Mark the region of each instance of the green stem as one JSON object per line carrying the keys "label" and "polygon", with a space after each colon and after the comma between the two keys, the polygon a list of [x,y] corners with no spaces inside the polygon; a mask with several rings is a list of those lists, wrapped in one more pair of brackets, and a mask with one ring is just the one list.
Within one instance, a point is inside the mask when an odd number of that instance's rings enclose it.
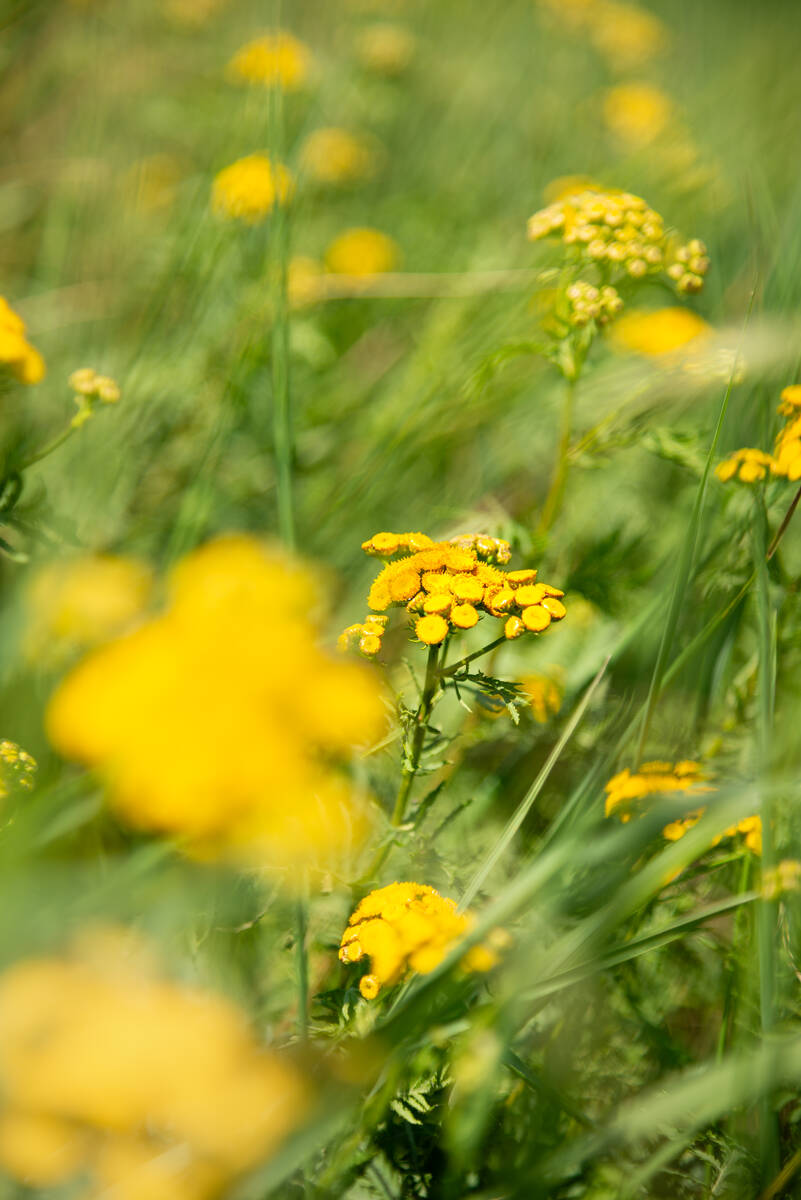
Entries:
{"label": "green stem", "polygon": [[402,769],[401,778],[391,820],[392,826],[397,827],[403,824],[409,795],[418,770],[425,740],[425,736],[439,682],[438,661],[439,645],[429,647],[424,685],[419,705],[415,717],[414,727],[406,761]]}
{"label": "green stem", "polygon": [[62,445],[75,433],[78,427],[71,422],[67,428],[49,442],[44,445],[41,449],[17,465],[17,471],[23,471],[48,456]]}
{"label": "green stem", "polygon": [[306,879],[301,895],[297,897],[295,909],[296,931],[296,955],[298,998],[298,1032],[301,1042],[306,1042],[308,1038],[309,1010],[309,988],[307,939],[308,931],[308,883]]}
{"label": "green stem", "polygon": [[801,499],[801,487],[799,487],[766,553],[766,558],[768,561],[774,556],[782,537],[788,526]]}
{"label": "green stem", "polygon": [[561,510],[568,471],[568,456],[570,447],[577,380],[576,376],[567,378],[567,386],[563,402],[561,431],[556,460],[548,493],[544,503],[537,531],[541,534],[547,533]]}
{"label": "green stem", "polygon": [[439,671],[439,676],[442,678],[450,677],[456,674],[464,667],[474,660],[484,655],[499,646],[503,644],[508,640],[504,634],[497,638],[480,649],[473,652],[457,662],[446,668]]}
{"label": "green stem", "polygon": [[[279,535],[290,549],[295,546],[295,525],[293,499],[293,445],[289,358],[289,315],[287,278],[289,250],[289,220],[287,207],[277,199],[273,217],[274,268],[272,346],[272,425],[275,462]],[[282,161],[284,142],[283,94],[280,87],[273,87],[270,92],[270,151],[274,169]],[[276,3],[276,27],[280,26],[280,3]]]}

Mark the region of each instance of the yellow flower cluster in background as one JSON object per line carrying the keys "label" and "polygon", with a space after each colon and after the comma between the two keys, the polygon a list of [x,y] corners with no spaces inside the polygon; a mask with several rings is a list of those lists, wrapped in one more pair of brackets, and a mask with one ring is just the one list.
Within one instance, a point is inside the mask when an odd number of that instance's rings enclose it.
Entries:
{"label": "yellow flower cluster in background", "polygon": [[376,229],[364,227],[347,229],[333,240],[326,249],[325,260],[328,271],[337,274],[366,277],[394,270],[399,263],[400,252],[396,242],[387,235]]}
{"label": "yellow flower cluster in background", "polygon": [[[374,999],[382,987],[397,983],[409,970],[426,974],[436,969],[453,946],[471,927],[473,920],[470,914],[458,912],[454,901],[443,897],[431,886],[410,882],[396,882],[368,893],[350,917],[340,945],[339,958],[345,964],[358,963],[366,957],[370,959],[370,973],[363,976],[359,985],[361,993],[366,999]],[[466,970],[483,971],[491,969],[498,959],[493,946],[478,945],[467,951],[462,964]]]}
{"label": "yellow flower cluster in background", "polygon": [[292,1063],[259,1047],[242,1012],[222,996],[164,978],[148,948],[131,932],[114,927],[84,931],[68,955],[25,959],[5,969],[0,978],[0,1166],[12,1178],[33,1188],[82,1183],[78,1196],[114,1195],[130,1200],[209,1200],[243,1173],[264,1161],[303,1118],[308,1105],[308,1089]]}
{"label": "yellow flower cluster in background", "polygon": [[606,324],[617,316],[623,308],[623,302],[615,288],[605,285],[599,288],[585,281],[579,281],[568,286],[566,290],[566,296],[569,306],[569,322],[578,328],[594,320],[600,325]]}
{"label": "yellow flower cluster in background", "polygon": [[352,183],[369,177],[375,171],[376,157],[373,142],[363,135],[354,134],[342,128],[330,127],[315,130],[307,136],[300,150],[300,165],[305,174],[316,182],[327,185],[342,185]]}
{"label": "yellow flower cluster in background", "polygon": [[276,205],[285,205],[291,197],[293,189],[293,180],[289,171],[283,164],[274,162],[265,155],[256,153],[238,160],[222,170],[215,177],[212,190],[212,209],[215,214],[224,218],[240,220],[249,225],[255,225],[268,216]]}
{"label": "yellow flower cluster in background", "polygon": [[131,557],[97,554],[48,564],[35,572],[27,590],[27,612],[28,626],[25,633],[25,650],[29,659],[45,662],[55,660],[75,650],[94,646],[122,632],[140,616],[149,602],[153,582],[151,569],[144,563]]}
{"label": "yellow flower cluster in background", "polygon": [[25,384],[30,385],[40,382],[46,372],[45,364],[41,355],[26,339],[26,325],[4,298],[0,295],[0,367],[5,367],[16,379]]}
{"label": "yellow flower cluster in background", "polygon": [[660,136],[666,130],[673,116],[674,106],[669,97],[659,89],[647,83],[629,83],[616,86],[605,93],[603,104],[603,116],[607,127],[619,140],[632,149],[636,149],[646,146]]}
{"label": "yellow flower cluster in background", "polygon": [[214,541],[188,555],[171,574],[166,611],[128,634],[94,651],[69,674],[50,701],[46,724],[52,744],[66,756],[100,770],[107,780],[114,809],[134,826],[182,837],[188,852],[288,868],[299,863],[330,866],[364,834],[364,819],[346,775],[336,767],[358,744],[373,741],[383,728],[384,713],[379,684],[368,669],[327,656],[317,645],[318,630],[308,614],[321,591],[315,575],[249,536],[231,535]]}
{"label": "yellow flower cluster in background", "polygon": [[30,791],[34,786],[37,764],[34,758],[17,744],[7,739],[0,739],[0,799],[7,797],[13,789],[20,788]]}
{"label": "yellow flower cluster in background", "polygon": [[312,55],[308,47],[293,35],[284,30],[262,36],[249,42],[238,51],[229,64],[229,74],[232,78],[249,83],[279,88],[284,91],[290,92],[302,89],[308,81],[312,66]]}
{"label": "yellow flower cluster in background", "polygon": [[715,468],[715,474],[720,481],[737,480],[748,484],[762,482],[769,473],[773,476],[786,478],[794,482],[801,479],[801,385],[790,385],[783,390],[777,411],[786,418],[785,424],[777,436],[773,455],[758,448],[742,448],[735,451]]}
{"label": "yellow flower cluster in background", "polygon": [[[494,563],[510,561],[509,543],[480,535],[467,535],[439,543],[420,533],[401,534],[382,532],[363,543],[362,549],[370,555],[390,559],[401,552],[404,556],[386,565],[376,578],[368,595],[368,606],[377,613],[399,605],[415,618],[415,634],[420,641],[430,646],[440,645],[451,632],[473,628],[485,614],[505,621],[502,634],[510,640],[529,632],[542,633],[553,620],[561,620],[567,612],[561,600],[564,592],[547,584],[536,583],[537,570],[504,571]],[[357,637],[353,626],[342,635],[347,645]],[[362,653],[369,653],[360,632],[359,643]]]}
{"label": "yellow flower cluster in background", "polygon": [[538,240],[554,235],[560,237],[578,265],[597,264],[609,271],[617,270],[635,280],[664,272],[674,281],[678,290],[684,294],[701,290],[709,264],[704,244],[696,239],[681,245],[675,235],[665,230],[663,218],[642,199],[629,193],[592,188],[579,192],[574,192],[534,214],[528,221],[528,239]]}
{"label": "yellow flower cluster in background", "polygon": [[92,416],[97,404],[117,404],[121,397],[121,391],[117,382],[109,376],[100,375],[91,367],[77,369],[69,376],[68,384],[73,391],[78,410],[70,423],[76,428],[80,427]]}
{"label": "yellow flower cluster in background", "polygon": [[393,24],[383,23],[366,28],[357,39],[355,47],[357,57],[363,68],[375,74],[390,77],[400,76],[409,68],[416,51],[416,39],[405,27]]}
{"label": "yellow flower cluster in background", "polygon": [[712,330],[708,323],[690,309],[677,306],[672,306],[650,311],[631,311],[625,314],[616,322],[612,338],[616,345],[649,357],[658,357],[674,354],[690,343],[709,336]]}
{"label": "yellow flower cluster in background", "polygon": [[[637,807],[636,802],[655,795],[665,795],[681,791],[696,794],[707,793],[714,790],[708,784],[700,766],[696,761],[685,760],[676,763],[657,761],[644,763],[634,772],[627,768],[610,779],[606,785],[605,816],[616,815],[624,823],[631,819]],[[762,854],[762,829],[760,816],[753,816],[744,819],[724,831],[712,844],[716,844],[725,837],[732,837],[739,833],[744,834],[746,847],[756,854]],[[671,822],[663,828],[663,836],[670,841],[679,840],[691,827],[699,821],[705,810],[701,807],[682,818]]]}
{"label": "yellow flower cluster in background", "polygon": [[387,615],[369,614],[362,623],[354,624],[346,628],[338,638],[338,647],[342,652],[356,645],[359,651],[367,657],[373,657],[380,651],[383,637],[388,621]]}
{"label": "yellow flower cluster in background", "polygon": [[532,673],[521,676],[520,683],[523,693],[529,701],[532,714],[535,720],[540,724],[546,724],[550,716],[558,713],[561,707],[563,696],[563,688],[552,675],[541,673]]}

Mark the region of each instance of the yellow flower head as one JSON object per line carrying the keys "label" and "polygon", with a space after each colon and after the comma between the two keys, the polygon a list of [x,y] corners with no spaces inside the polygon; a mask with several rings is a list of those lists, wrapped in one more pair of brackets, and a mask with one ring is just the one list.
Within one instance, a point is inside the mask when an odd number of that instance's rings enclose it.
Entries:
{"label": "yellow flower head", "polygon": [[661,135],[667,127],[673,115],[673,104],[666,94],[654,86],[642,82],[619,85],[607,91],[604,98],[603,109],[604,120],[609,130],[622,142],[633,149],[648,145]]}
{"label": "yellow flower head", "polygon": [[801,480],[801,385],[790,385],[781,392],[781,402],[777,411],[788,419],[776,440],[774,456],[771,462],[771,469],[774,475],[781,476],[793,481]]}
{"label": "yellow flower head", "polygon": [[623,302],[615,288],[607,285],[597,287],[584,281],[577,281],[566,288],[566,297],[569,308],[569,323],[577,327],[586,326],[592,319],[600,325],[605,325],[615,318],[623,309]]}
{"label": "yellow flower head", "polygon": [[709,336],[712,328],[690,309],[675,306],[649,311],[633,311],[622,316],[615,326],[613,336],[614,343],[626,349],[651,357],[673,354],[690,343]]}
{"label": "yellow flower head", "polygon": [[328,268],[332,273],[365,277],[392,271],[399,265],[400,251],[396,242],[385,234],[373,228],[353,228],[345,231],[332,241],[326,250],[325,259]]}
{"label": "yellow flower head", "polygon": [[334,127],[317,129],[306,137],[300,152],[301,169],[312,179],[318,183],[335,186],[358,182],[374,173],[376,160],[372,141],[364,136],[351,133],[344,129]]}
{"label": "yellow flower head", "polygon": [[[396,882],[367,894],[351,916],[341,940],[339,958],[345,965],[359,962],[366,958],[370,959],[370,972],[360,980],[360,990],[365,999],[374,999],[382,987],[396,983],[409,971],[427,974],[434,970],[474,922],[471,914],[457,912],[455,901],[443,897],[431,886],[410,882]],[[492,947],[479,945],[468,951],[463,961],[464,969],[486,971],[496,964],[497,957]]]}
{"label": "yellow flower head", "polygon": [[[504,571],[498,564],[507,564],[512,553],[508,542],[480,534],[460,535],[446,542],[435,542],[423,533],[400,533],[380,532],[363,543],[362,549],[369,555],[390,560],[378,574],[368,594],[368,606],[375,612],[383,612],[390,607],[403,606],[415,620],[414,628],[417,639],[428,646],[439,646],[451,633],[472,628],[486,615],[503,621],[506,638],[514,638],[528,631],[541,632],[565,616],[566,610],[560,599],[565,593],[549,585],[536,582],[536,570]],[[350,626],[339,641],[343,647],[360,639],[362,626]]]}
{"label": "yellow flower head", "polygon": [[46,372],[45,363],[40,353],[26,340],[26,325],[4,298],[0,295],[0,367],[6,368],[16,379],[25,384],[30,385],[40,382]]}
{"label": "yellow flower head", "polygon": [[558,713],[561,707],[563,696],[563,689],[559,682],[551,674],[533,673],[521,676],[520,683],[524,694],[529,701],[534,719],[540,724],[546,724],[551,715]]}
{"label": "yellow flower head", "polygon": [[34,758],[17,744],[7,739],[0,739],[0,799],[7,797],[11,791],[18,789],[31,790],[34,786],[37,764]]}
{"label": "yellow flower head", "polygon": [[593,7],[590,36],[597,49],[615,69],[628,69],[638,67],[661,52],[670,41],[668,28],[656,15],[638,6],[619,0],[600,0]]}
{"label": "yellow flower head", "polygon": [[403,74],[411,64],[416,50],[416,40],[408,30],[401,26],[390,24],[378,24],[364,30],[357,40],[356,49],[357,57],[364,68],[376,74],[393,77]]}
{"label": "yellow flower head", "polygon": [[364,834],[363,813],[338,762],[348,757],[355,745],[376,739],[384,725],[383,706],[378,682],[368,670],[322,653],[308,609],[321,591],[316,577],[250,537],[234,535],[217,539],[186,557],[173,572],[166,611],[92,653],[69,674],[52,698],[47,713],[47,731],[54,746],[66,756],[100,770],[108,781],[113,808],[134,826],[180,837],[189,852],[290,868],[298,862],[330,866]]}
{"label": "yellow flower head", "polygon": [[787,417],[796,417],[801,415],[801,385],[797,384],[785,387],[782,392],[780,398],[780,404],[778,408],[779,413]]}
{"label": "yellow flower head", "polygon": [[288,92],[300,90],[308,80],[312,65],[312,56],[308,47],[290,33],[281,31],[263,36],[248,43],[239,50],[229,64],[229,73],[233,78],[250,83],[279,88]]}
{"label": "yellow flower head", "polygon": [[32,578],[27,595],[28,626],[25,639],[26,652],[32,660],[49,660],[70,652],[96,645],[120,633],[142,614],[149,600],[152,587],[152,573],[147,565],[132,558],[98,554],[52,563],[39,569]]}
{"label": "yellow flower head", "polygon": [[775,464],[772,456],[758,449],[752,448],[743,448],[734,452],[730,457],[719,464],[715,469],[715,475],[722,482],[734,480],[750,484],[764,480],[769,470],[775,469]]}
{"label": "yellow flower head", "polygon": [[285,205],[291,197],[293,186],[292,176],[283,164],[273,162],[264,154],[253,154],[237,161],[220,171],[215,178],[212,191],[212,209],[217,215],[230,219],[237,219],[251,225],[256,225],[270,213],[276,205]]}
{"label": "yellow flower head", "polygon": [[261,1048],[237,1006],[213,993],[166,979],[140,939],[123,929],[106,929],[77,939],[69,955],[23,959],[0,974],[0,1084],[4,1101],[0,1115],[0,1167],[18,1181],[43,1187],[69,1183],[85,1175],[93,1182],[92,1195],[109,1189],[120,1196],[209,1200],[272,1154],[288,1133],[305,1117],[309,1092],[293,1064]]}
{"label": "yellow flower head", "polygon": [[579,192],[570,192],[562,199],[535,213],[528,221],[528,238],[535,241],[552,236],[558,236],[567,250],[569,260],[581,267],[596,265],[604,272],[608,282],[628,278],[636,280],[663,273],[672,279],[681,293],[699,292],[709,266],[705,245],[697,239],[682,245],[674,235],[665,229],[663,218],[641,198],[627,193],[595,187]]}

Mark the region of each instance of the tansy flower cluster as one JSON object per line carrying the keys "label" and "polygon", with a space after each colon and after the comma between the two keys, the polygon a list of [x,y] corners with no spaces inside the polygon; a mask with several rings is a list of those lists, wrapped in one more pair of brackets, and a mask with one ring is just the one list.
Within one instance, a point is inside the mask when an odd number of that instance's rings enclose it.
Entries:
{"label": "tansy flower cluster", "polygon": [[165,612],[88,655],[65,679],[48,705],[47,728],[52,744],[66,756],[98,769],[108,782],[112,807],[135,827],[180,836],[189,852],[269,865],[332,864],[364,831],[362,813],[344,773],[336,767],[359,744],[376,739],[384,725],[384,710],[378,682],[367,669],[328,656],[317,646],[317,630],[308,613],[320,591],[315,576],[250,537],[234,535],[217,539],[187,556],[171,574]]}
{"label": "tansy flower cluster", "polygon": [[229,75],[236,80],[277,88],[289,92],[301,89],[308,80],[312,64],[312,56],[308,46],[285,30],[259,37],[246,44],[238,51],[229,64]]}
{"label": "tansy flower cluster", "polygon": [[[529,632],[543,632],[553,620],[561,620],[566,611],[560,599],[565,593],[547,584],[536,583],[537,570],[504,571],[494,563],[508,562],[511,552],[508,542],[479,535],[468,535],[437,543],[421,532],[400,534],[383,532],[363,543],[362,550],[371,555],[389,559],[400,553],[404,556],[386,565],[375,580],[368,595],[368,605],[375,613],[403,605],[415,620],[415,636],[428,646],[438,646],[454,631],[471,629],[486,615],[505,621],[502,635],[511,640]],[[380,649],[381,636],[374,627],[352,626],[341,636],[346,645],[357,641],[362,652],[371,656]]]}
{"label": "tansy flower cluster", "polygon": [[87,1198],[102,1195],[159,1200],[211,1200],[243,1173],[265,1160],[304,1117],[309,1093],[295,1066],[258,1046],[243,1013],[228,1000],[195,986],[180,985],[163,977],[147,947],[124,929],[106,928],[83,932],[68,955],[31,958],[8,967],[0,976],[0,1167],[15,1180],[30,1187],[48,1188],[62,1184],[84,1185],[74,1195]]}
{"label": "tansy flower cluster", "polygon": [[392,271],[398,266],[400,255],[399,247],[393,239],[379,230],[365,227],[347,229],[337,236],[329,245],[325,254],[325,263],[330,272],[337,274],[365,277]]}
{"label": "tansy flower cluster", "polygon": [[606,92],[603,105],[603,114],[606,125],[617,138],[633,148],[645,146],[656,139],[667,127],[673,115],[673,104],[666,94],[649,84],[641,83],[620,84]]}
{"label": "tansy flower cluster", "polygon": [[552,675],[541,673],[535,673],[522,676],[519,681],[523,692],[529,702],[533,718],[540,724],[546,724],[550,716],[559,712],[562,703],[563,693],[562,687]]}
{"label": "tansy flower cluster", "polygon": [[[686,760],[675,763],[658,761],[643,763],[635,773],[626,768],[609,780],[605,787],[606,796],[605,816],[616,815],[625,823],[630,820],[636,808],[636,802],[654,795],[664,795],[678,791],[699,794],[713,791],[697,762]],[[725,837],[732,837],[739,833],[744,834],[746,847],[758,855],[762,853],[762,829],[760,816],[753,816],[744,819],[724,831],[712,844],[717,844]],[[699,821],[705,810],[701,807],[684,817],[670,823],[663,828],[663,836],[670,841],[677,841],[695,824]]]}
{"label": "tansy flower cluster", "polygon": [[20,382],[30,385],[40,382],[46,372],[44,360],[39,352],[27,341],[25,323],[2,296],[0,296],[0,367],[4,367]]}
{"label": "tansy flower cluster", "polygon": [[375,155],[372,142],[364,136],[351,133],[344,129],[332,127],[314,130],[305,140],[300,151],[300,163],[303,170],[310,178],[319,183],[329,185],[342,185],[358,181],[371,175],[375,168]]}
{"label": "tansy flower cluster", "polygon": [[28,790],[33,789],[37,768],[37,764],[34,758],[17,744],[7,739],[1,739],[0,744],[0,800],[8,796],[13,789],[20,788]]}
{"label": "tansy flower cluster", "polygon": [[78,410],[72,419],[71,425],[77,429],[92,416],[97,404],[115,404],[120,401],[121,393],[118,383],[111,377],[99,374],[91,367],[77,369],[69,376],[68,383],[73,392]]}
{"label": "tansy flower cluster", "polygon": [[623,302],[615,288],[605,285],[599,288],[585,281],[579,281],[566,288],[566,296],[569,306],[569,323],[580,328],[594,319],[600,326],[606,324],[620,313],[623,307]]}
{"label": "tansy flower cluster", "polygon": [[293,182],[291,174],[283,164],[274,162],[265,155],[257,153],[242,158],[220,171],[215,177],[212,192],[212,209],[219,217],[240,220],[246,224],[256,225],[271,212],[276,205],[285,205],[292,194]]}
{"label": "tansy flower cluster", "polygon": [[715,474],[720,481],[738,480],[747,484],[761,482],[768,474],[794,481],[801,479],[801,385],[787,386],[782,392],[777,411],[786,418],[784,426],[777,436],[773,455],[756,448],[742,448],[734,452],[716,467]]}
{"label": "tansy flower cluster", "polygon": [[[361,993],[366,999],[374,999],[382,987],[396,983],[410,970],[423,974],[430,973],[438,966],[451,948],[471,927],[474,919],[468,914],[459,913],[453,900],[443,897],[431,886],[410,882],[396,882],[368,893],[350,917],[340,945],[339,959],[349,965],[370,958],[370,973],[363,976],[359,985]],[[470,949],[461,963],[466,970],[485,971],[495,965],[497,957],[492,946],[479,945]],[[502,941],[500,936],[492,940]]]}
{"label": "tansy flower cluster", "polygon": [[671,278],[681,293],[697,292],[701,289],[709,264],[705,245],[697,239],[681,245],[675,235],[665,230],[663,218],[641,198],[628,193],[590,188],[570,195],[534,214],[528,222],[528,236],[533,241],[555,235],[560,237],[577,266],[596,264],[636,280],[664,272]]}

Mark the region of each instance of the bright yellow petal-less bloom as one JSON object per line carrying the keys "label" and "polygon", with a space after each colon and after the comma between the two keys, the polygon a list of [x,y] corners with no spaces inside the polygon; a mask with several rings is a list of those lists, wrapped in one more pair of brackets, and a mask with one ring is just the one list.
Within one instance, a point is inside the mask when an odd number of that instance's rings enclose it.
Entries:
{"label": "bright yellow petal-less bloom", "polygon": [[718,464],[714,471],[716,476],[722,483],[733,479],[748,484],[760,482],[765,479],[775,464],[772,456],[756,448],[743,448],[734,452],[729,458]]}
{"label": "bright yellow petal-less bloom", "polygon": [[332,273],[364,277],[380,274],[394,270],[398,265],[400,258],[400,251],[396,242],[387,235],[378,230],[370,228],[353,228],[345,231],[332,241],[326,250],[325,259],[328,268]]}
{"label": "bright yellow petal-less bloom", "polygon": [[[410,971],[426,974],[434,970],[473,923],[472,915],[458,912],[454,901],[443,897],[431,886],[410,882],[396,882],[369,893],[359,904],[351,916],[341,940],[339,958],[345,964],[360,962],[366,957],[370,959],[370,973],[362,977],[359,990],[366,999],[374,999],[382,987],[394,984]],[[462,963],[466,970],[486,971],[496,964],[497,956],[492,945],[478,945],[467,952]],[[490,940],[500,944],[504,938],[498,936]]]}
{"label": "bright yellow petal-less bloom", "polygon": [[22,383],[29,385],[39,383],[46,373],[45,363],[41,355],[27,340],[25,323],[2,296],[0,296],[0,367],[4,367]]}
{"label": "bright yellow petal-less bloom", "polygon": [[255,225],[268,216],[276,205],[285,205],[292,195],[293,183],[291,174],[283,164],[274,162],[262,154],[253,154],[237,161],[220,171],[215,178],[212,191],[212,209],[217,215],[227,218],[240,220],[247,224]]}
{"label": "bright yellow petal-less bloom", "polygon": [[634,149],[648,145],[661,135],[670,123],[673,113],[673,104],[669,97],[659,89],[647,83],[630,83],[620,85],[607,91],[603,103],[603,115],[607,128],[622,142]]}
{"label": "bright yellow petal-less bloom", "polygon": [[[497,634],[510,640],[529,632],[541,632],[566,615],[562,590],[536,581],[537,570],[504,571],[498,564],[507,564],[512,554],[508,541],[477,534],[464,535],[445,542],[436,542],[421,532],[398,533],[380,532],[361,545],[366,554],[389,560],[402,555],[394,561],[389,561],[375,579],[366,601],[375,614],[402,605],[414,620],[417,640],[429,646],[439,646],[452,633],[474,627],[484,615],[505,622]],[[375,617],[368,617],[364,624],[350,626],[339,639],[342,648],[357,644],[362,653],[372,658],[380,650],[387,618],[378,629]]]}
{"label": "bright yellow petal-less bloom", "polygon": [[231,60],[228,70],[231,77],[250,83],[279,88],[284,91],[290,92],[302,89],[308,80],[312,65],[312,56],[308,46],[288,32],[281,31],[260,37],[244,45]]}
{"label": "bright yellow petal-less bloom", "polygon": [[310,1094],[293,1063],[259,1047],[242,1012],[228,1000],[203,989],[171,981],[162,974],[151,951],[132,931],[108,926],[83,932],[66,955],[24,959],[0,974],[0,1167],[18,1181],[40,1187],[85,1180],[87,1189],[76,1194],[87,1199],[111,1188],[116,1196],[156,1200],[210,1200],[242,1174],[265,1160],[304,1117]]}
{"label": "bright yellow petal-less bloom", "polygon": [[700,338],[708,337],[712,331],[706,321],[691,310],[678,305],[649,311],[632,311],[622,316],[615,324],[612,339],[616,345],[643,355],[657,358],[675,353]]}
{"label": "bright yellow petal-less bloom", "polygon": [[364,30],[356,41],[356,54],[362,66],[367,70],[375,74],[390,77],[400,76],[408,69],[414,57],[416,49],[416,38],[405,28],[398,25],[381,23],[370,27]]}
{"label": "bright yellow petal-less bloom", "polygon": [[335,186],[357,182],[368,177],[374,172],[376,160],[373,145],[367,137],[339,128],[318,128],[307,136],[300,150],[300,166],[307,176],[318,183]]}
{"label": "bright yellow petal-less bloom", "polygon": [[135,827],[181,837],[188,852],[286,868],[290,872],[298,864],[331,867],[366,833],[363,812],[340,765],[357,745],[375,740],[385,726],[380,686],[370,670],[325,654],[317,645],[317,630],[308,613],[326,593],[316,576],[250,537],[234,535],[217,539],[186,557],[172,573],[166,610],[128,634],[94,651],[69,674],[53,696],[46,715],[49,740],[64,755],[101,771],[108,782],[111,802],[117,813]]}

